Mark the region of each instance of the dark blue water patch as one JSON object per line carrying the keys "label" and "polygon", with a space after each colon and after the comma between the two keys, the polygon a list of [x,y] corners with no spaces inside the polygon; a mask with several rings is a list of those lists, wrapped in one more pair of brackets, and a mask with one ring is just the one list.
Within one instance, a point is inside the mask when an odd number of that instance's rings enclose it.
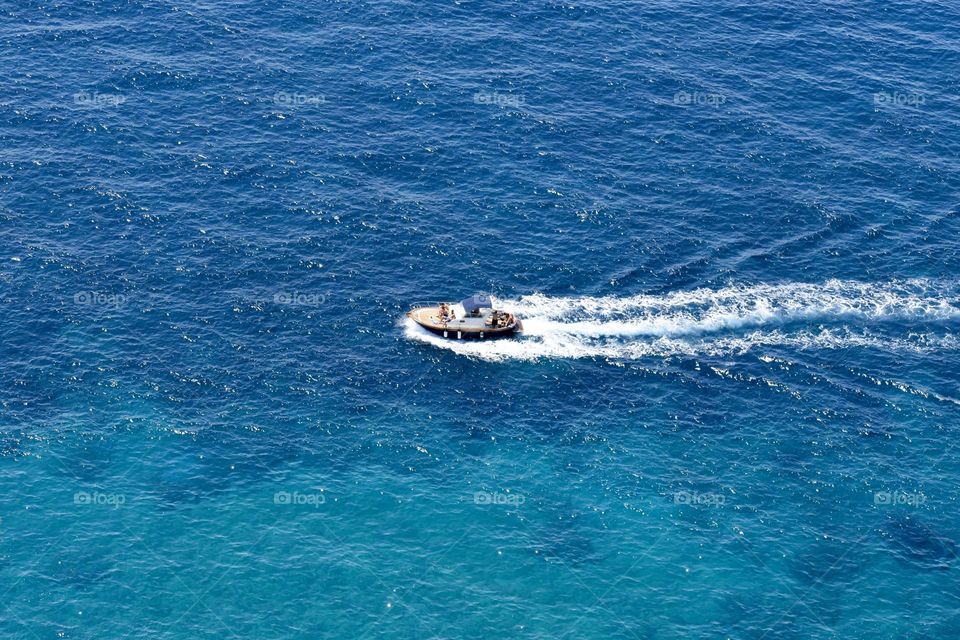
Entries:
{"label": "dark blue water patch", "polygon": [[[790,640],[813,637],[831,638],[837,631],[824,627],[821,621],[823,613],[814,597],[809,603],[797,601],[797,597],[780,584],[772,584],[769,589],[758,591],[754,590],[744,595],[734,594],[722,598],[720,607],[723,630],[737,629],[740,637],[759,640],[763,638],[773,638]],[[808,592],[807,596],[817,596]]]}
{"label": "dark blue water patch", "polygon": [[958,553],[957,542],[944,532],[936,529],[927,521],[918,515],[899,515],[889,518],[879,529],[879,535],[886,545],[901,562],[927,570],[946,570],[955,566]]}
{"label": "dark blue water patch", "polygon": [[60,397],[64,392],[64,381],[67,376],[67,364],[63,360],[62,344],[57,335],[53,323],[39,320],[29,326],[14,326],[21,323],[1,323],[6,339],[0,351],[5,354],[7,365],[0,374],[0,402],[8,425],[41,424],[56,414]]}
{"label": "dark blue water patch", "polygon": [[192,435],[168,436],[160,440],[160,446],[154,445],[149,452],[149,462],[152,470],[147,490],[166,508],[176,508],[198,503],[237,488],[267,481],[305,461],[321,466],[314,445],[305,441],[303,433],[298,439],[292,428],[285,428],[282,422],[267,428],[248,425],[212,426]]}
{"label": "dark blue water patch", "polygon": [[92,591],[116,573],[120,567],[120,561],[115,554],[115,549],[105,540],[89,539],[59,547],[51,553],[42,555],[38,560],[37,577],[49,584],[51,588],[59,589],[65,587],[82,591]]}
{"label": "dark blue water patch", "polygon": [[553,561],[575,566],[585,563],[595,562],[599,560],[592,538],[579,529],[572,518],[560,520],[552,526],[541,529],[532,538],[529,549],[534,556],[541,557],[548,562]]}
{"label": "dark blue water patch", "polygon": [[535,495],[529,497],[518,509],[522,524],[518,525],[524,538],[527,551],[535,557],[572,566],[602,561],[602,557],[594,538],[603,534],[601,517],[594,512],[576,505],[585,498],[549,498]]}
{"label": "dark blue water patch", "polygon": [[459,450],[462,455],[469,458],[478,459],[482,458],[489,454],[495,447],[495,441],[499,432],[494,425],[470,424],[464,428],[458,437],[459,441]]}
{"label": "dark blue water patch", "polygon": [[792,553],[789,559],[790,572],[801,590],[805,591],[811,588],[827,588],[840,590],[851,589],[863,575],[866,563],[865,549],[861,541],[840,539],[832,536],[822,536],[814,542]]}
{"label": "dark blue water patch", "polygon": [[96,486],[116,473],[118,461],[127,459],[117,453],[115,440],[96,434],[87,435],[77,434],[66,434],[63,438],[51,442],[44,455],[49,458],[56,472],[64,478],[79,486]]}
{"label": "dark blue water patch", "polygon": [[174,509],[188,507],[227,491],[238,479],[233,473],[232,464],[227,460],[210,456],[205,458],[198,450],[188,450],[177,453],[171,451],[167,454],[162,471],[154,476],[150,484],[150,491],[156,498],[163,509]]}

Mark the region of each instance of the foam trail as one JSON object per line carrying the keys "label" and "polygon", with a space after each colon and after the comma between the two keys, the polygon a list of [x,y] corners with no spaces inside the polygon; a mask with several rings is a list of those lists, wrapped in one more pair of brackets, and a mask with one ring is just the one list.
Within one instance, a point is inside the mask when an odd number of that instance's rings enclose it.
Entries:
{"label": "foam trail", "polygon": [[[743,352],[759,346],[781,345],[805,349],[839,348],[856,346],[893,351],[957,350],[957,342],[952,334],[913,334],[903,337],[879,336],[869,328],[882,324],[935,324],[949,328],[960,319],[960,285],[952,282],[913,280],[880,284],[833,280],[820,284],[798,283],[741,286],[673,292],[661,296],[641,295],[626,297],[553,297],[537,294],[514,300],[501,300],[499,305],[522,316],[525,330],[522,339],[474,343],[464,343],[437,338],[407,320],[406,335],[469,356],[492,360],[595,357],[636,358],[682,354],[717,354]],[[842,325],[813,331],[802,324]],[[850,325],[859,325],[859,332]]]}
{"label": "foam trail", "polygon": [[[913,318],[928,321],[960,319],[960,300],[956,283],[936,286],[928,281],[916,280],[881,285],[846,281],[832,280],[822,284],[795,283],[776,285],[734,286],[717,290],[703,289],[670,293],[663,296],[640,295],[629,297],[549,297],[538,294],[524,297],[517,301],[503,301],[504,306],[536,321],[556,320],[570,331],[592,335],[687,335],[774,323],[814,320],[820,318],[875,320],[886,318]],[[555,324],[549,330],[562,328]]]}

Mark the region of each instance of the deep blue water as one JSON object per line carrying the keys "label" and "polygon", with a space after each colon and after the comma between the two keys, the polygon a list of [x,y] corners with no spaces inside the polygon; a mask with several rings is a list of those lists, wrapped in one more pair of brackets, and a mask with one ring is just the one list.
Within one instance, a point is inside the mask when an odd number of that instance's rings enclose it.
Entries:
{"label": "deep blue water", "polygon": [[[134,2],[0,2],[0,628],[9,638],[644,638],[956,638],[960,632],[960,451],[960,274],[960,10],[956,5],[887,0],[727,4],[668,2]],[[427,338],[403,321],[415,300],[457,298],[486,290],[524,317],[527,333],[517,341],[464,345]]]}

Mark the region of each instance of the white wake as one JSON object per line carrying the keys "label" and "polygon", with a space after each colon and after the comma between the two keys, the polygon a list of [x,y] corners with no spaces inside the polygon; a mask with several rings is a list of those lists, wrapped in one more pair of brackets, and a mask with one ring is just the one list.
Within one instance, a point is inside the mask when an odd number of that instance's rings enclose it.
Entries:
{"label": "white wake", "polygon": [[[522,316],[525,331],[520,339],[479,342],[457,342],[436,337],[406,320],[405,335],[461,354],[490,360],[597,357],[633,359],[652,356],[742,353],[756,347],[779,345],[804,349],[864,347],[893,351],[957,350],[958,342],[953,332],[960,317],[960,287],[957,283],[926,280],[914,280],[876,284],[853,281],[832,280],[822,283],[790,283],[774,285],[749,285],[625,297],[555,297],[536,294],[513,300],[498,300],[498,305]],[[877,334],[873,329],[896,324],[901,333],[894,336]],[[937,325],[937,332],[928,330],[931,323]]]}

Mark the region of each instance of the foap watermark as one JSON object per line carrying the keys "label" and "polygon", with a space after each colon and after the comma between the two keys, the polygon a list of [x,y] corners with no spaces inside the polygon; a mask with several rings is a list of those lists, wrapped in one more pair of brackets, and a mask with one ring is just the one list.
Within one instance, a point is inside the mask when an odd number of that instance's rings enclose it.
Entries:
{"label": "foap watermark", "polygon": [[497,492],[489,492],[479,491],[474,493],[473,498],[474,504],[481,505],[497,505],[518,506],[525,503],[525,497],[521,495],[507,492],[503,493]]}
{"label": "foap watermark", "polygon": [[326,503],[326,496],[322,493],[302,493],[298,491],[288,492],[290,491],[281,491],[275,493],[273,497],[274,504],[281,505],[310,506],[316,507]]}
{"label": "foap watermark", "polygon": [[879,491],[874,493],[874,504],[888,506],[902,505],[911,506],[919,506],[927,502],[927,498],[923,493],[917,492],[891,491]]}
{"label": "foap watermark", "polygon": [[321,95],[315,95],[291,92],[276,92],[273,97],[274,103],[280,106],[293,106],[320,105],[326,102],[325,96]]}
{"label": "foap watermark", "polygon": [[715,506],[720,506],[725,504],[726,500],[726,495],[715,493],[706,493],[681,491],[673,494],[674,504]]}
{"label": "foap watermark", "polygon": [[126,102],[127,98],[122,95],[116,94],[81,91],[73,94],[73,100],[75,104],[83,106],[92,106],[96,107],[109,106],[117,106]]}
{"label": "foap watermark", "polygon": [[716,93],[698,92],[700,91],[689,92],[681,90],[675,93],[673,97],[674,104],[684,106],[710,106],[715,107],[725,103],[727,99],[725,95]]}
{"label": "foap watermark", "polygon": [[122,294],[114,294],[89,291],[81,291],[74,294],[73,299],[74,303],[79,305],[94,306],[111,306],[115,307],[124,305],[128,299]]}
{"label": "foap watermark", "polygon": [[523,95],[506,94],[495,92],[478,92],[474,94],[473,99],[476,104],[492,104],[504,107],[511,107],[518,108],[525,103],[525,99]]}
{"label": "foap watermark", "polygon": [[304,306],[319,306],[325,304],[326,298],[325,294],[304,293],[296,292],[279,292],[274,294],[273,298],[273,302],[277,304]]}
{"label": "foap watermark", "polygon": [[80,491],[73,494],[73,504],[80,505],[110,506],[117,508],[126,503],[126,496],[123,494],[110,493]]}
{"label": "foap watermark", "polygon": [[904,93],[895,91],[893,92],[878,92],[873,95],[873,100],[875,105],[889,105],[901,107],[906,106],[916,107],[925,104],[926,100],[925,96],[921,94],[911,93]]}

